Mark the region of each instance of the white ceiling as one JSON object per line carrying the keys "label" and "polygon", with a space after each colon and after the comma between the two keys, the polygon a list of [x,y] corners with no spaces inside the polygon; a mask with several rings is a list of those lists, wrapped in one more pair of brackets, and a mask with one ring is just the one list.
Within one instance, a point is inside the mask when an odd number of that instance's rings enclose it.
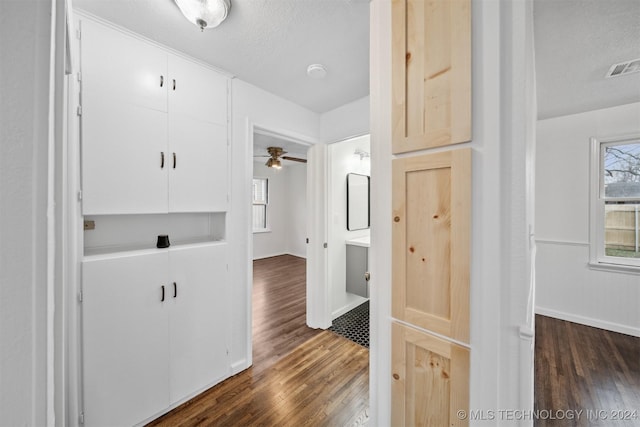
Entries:
{"label": "white ceiling", "polygon": [[[202,31],[186,20],[172,0],[73,0],[74,6],[222,69],[243,80],[318,113],[325,112],[368,95],[369,91],[369,0],[233,0],[229,16],[219,27]],[[306,74],[307,66],[314,63],[321,63],[327,68],[327,76],[321,80],[310,79]]]}
{"label": "white ceiling", "polygon": [[605,79],[605,75],[611,65],[628,60],[640,58],[640,0],[534,0],[534,28],[538,114],[540,119],[604,108],[640,101],[640,73]]}

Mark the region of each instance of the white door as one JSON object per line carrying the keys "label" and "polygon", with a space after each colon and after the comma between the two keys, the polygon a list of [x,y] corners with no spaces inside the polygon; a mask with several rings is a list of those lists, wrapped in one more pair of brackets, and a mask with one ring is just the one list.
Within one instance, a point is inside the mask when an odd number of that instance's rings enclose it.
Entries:
{"label": "white door", "polygon": [[201,390],[207,386],[219,381],[229,375],[230,370],[227,352],[227,339],[228,323],[226,282],[227,278],[226,255],[226,244],[214,244],[192,247],[171,248],[170,253],[170,265],[171,287],[169,295],[171,308],[170,324],[171,396],[172,404]]}
{"label": "white door", "polygon": [[[82,313],[84,406],[85,424],[89,426],[120,426],[136,424],[169,406],[168,307],[166,301],[168,297],[168,251],[158,253],[135,256],[115,257],[83,262],[83,292]],[[164,286],[165,302],[162,302],[162,286]]]}
{"label": "white door", "polygon": [[83,105],[87,97],[94,97],[98,99],[108,99],[166,112],[167,108],[167,54],[159,48],[116,30],[88,20],[81,20],[81,60]]}
{"label": "white door", "polygon": [[169,114],[169,139],[170,143],[168,167],[169,173],[169,212],[203,212],[226,211],[227,205],[228,185],[227,181],[228,171],[227,136],[226,126],[203,121],[183,114]]}
{"label": "white door", "polygon": [[169,73],[170,79],[168,89],[169,110],[171,114],[176,114],[186,115],[199,120],[226,125],[227,121],[227,78],[213,71],[193,62],[174,55],[169,55]]}
{"label": "white door", "polygon": [[82,167],[83,215],[102,214],[153,213],[167,212],[167,175],[170,165],[170,154],[167,149],[167,138],[166,113],[130,104],[90,98],[83,102],[84,109],[82,120]]}
{"label": "white door", "polygon": [[331,326],[331,311],[327,278],[327,248],[325,247],[327,240],[327,144],[315,144],[308,149],[307,156],[307,231],[308,235],[307,256],[307,326],[314,328],[327,328]]}

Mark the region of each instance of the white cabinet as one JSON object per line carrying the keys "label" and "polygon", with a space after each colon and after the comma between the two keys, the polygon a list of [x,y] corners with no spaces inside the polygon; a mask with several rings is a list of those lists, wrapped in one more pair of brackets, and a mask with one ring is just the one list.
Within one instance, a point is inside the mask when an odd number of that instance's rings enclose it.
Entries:
{"label": "white cabinet", "polygon": [[81,27],[81,115],[83,215],[94,215],[139,213],[194,212],[226,211],[227,207],[228,138],[227,133],[227,78],[201,65],[167,52],[156,46],[89,20],[83,20]]}
{"label": "white cabinet", "polygon": [[231,373],[227,353],[226,245],[221,243],[171,247],[167,250],[145,250],[138,254],[108,255],[87,258],[83,263],[83,372],[85,425],[92,426],[134,425],[156,415],[227,377]]}
{"label": "white cabinet", "polygon": [[118,257],[83,262],[83,296],[82,309],[83,331],[83,378],[85,423],[89,426],[116,426],[133,425],[169,406],[169,355],[166,348],[169,338],[169,307],[161,302],[163,285],[167,293],[168,251],[158,253]]}

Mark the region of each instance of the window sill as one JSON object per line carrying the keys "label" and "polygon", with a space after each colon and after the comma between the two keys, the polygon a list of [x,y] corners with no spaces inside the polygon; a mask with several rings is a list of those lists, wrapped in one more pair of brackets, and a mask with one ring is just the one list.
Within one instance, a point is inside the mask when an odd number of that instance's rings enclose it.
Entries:
{"label": "window sill", "polygon": [[626,265],[616,264],[601,262],[592,262],[594,261],[588,263],[589,268],[593,270],[597,270],[613,272],[631,274],[640,275],[640,266]]}
{"label": "window sill", "polygon": [[253,234],[268,233],[272,232],[271,231],[270,229],[254,229],[253,232]]}

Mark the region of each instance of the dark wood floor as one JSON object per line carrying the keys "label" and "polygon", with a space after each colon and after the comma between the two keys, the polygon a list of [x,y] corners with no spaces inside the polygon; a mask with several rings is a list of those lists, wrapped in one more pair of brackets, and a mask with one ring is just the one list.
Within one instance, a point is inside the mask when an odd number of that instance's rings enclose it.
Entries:
{"label": "dark wood floor", "polygon": [[358,424],[368,409],[369,353],[367,349],[331,332],[310,329],[306,325],[306,268],[304,259],[287,255],[254,261],[253,318],[253,367],[223,382],[150,424],[154,426],[347,426]]}
{"label": "dark wood floor", "polygon": [[[537,315],[536,321],[535,378],[535,410],[571,410],[576,419],[537,420],[535,425],[540,427],[553,426],[640,426],[640,338],[630,336],[543,316]],[[621,416],[626,416],[627,420],[615,420]],[[580,417],[574,411],[582,411]]]}

